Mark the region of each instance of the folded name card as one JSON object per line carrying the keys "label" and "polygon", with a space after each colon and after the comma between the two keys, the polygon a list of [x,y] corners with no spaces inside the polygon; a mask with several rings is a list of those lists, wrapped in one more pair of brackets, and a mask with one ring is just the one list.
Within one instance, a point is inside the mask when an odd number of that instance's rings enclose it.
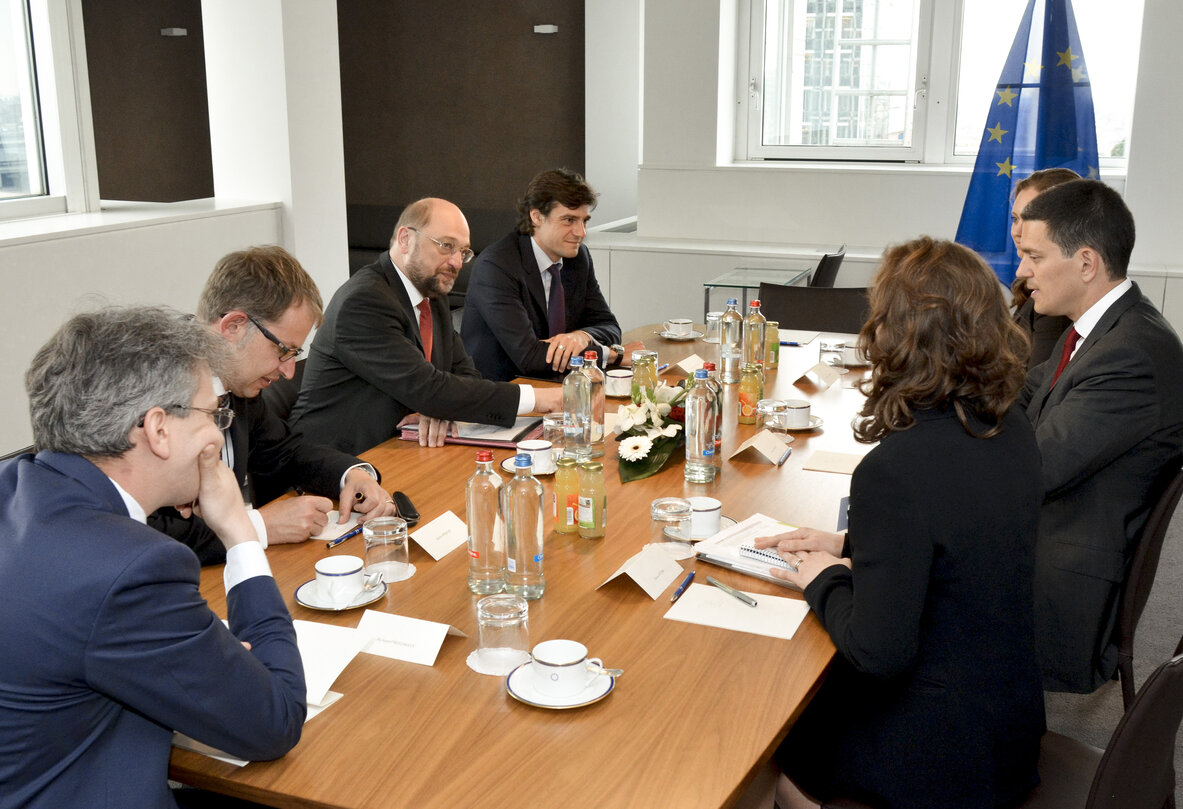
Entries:
{"label": "folded name card", "polygon": [[369,610],[365,610],[356,630],[368,639],[362,651],[371,654],[428,666],[433,666],[444,639],[448,635],[467,637],[465,633],[451,625]]}
{"label": "folded name card", "polygon": [[647,546],[629,559],[614,573],[596,588],[597,590],[624,573],[634,581],[654,600],[676,579],[684,574],[684,569],[666,551],[654,546]]}
{"label": "folded name card", "polygon": [[705,361],[703,358],[696,354],[693,354],[677,363],[677,367],[683,369],[688,375],[693,376],[694,372],[702,367]]}
{"label": "folded name card", "polygon": [[410,534],[413,539],[437,561],[447,554],[467,541],[467,530],[465,522],[449,510]]}
{"label": "folded name card", "polygon": [[751,450],[771,463],[780,466],[785,462],[791,453],[791,448],[785,444],[794,440],[792,436],[787,436],[783,438],[769,430],[765,429],[752,436],[737,447],[728,458],[733,459],[740,454]]}
{"label": "folded name card", "polygon": [[794,385],[803,381],[816,385],[819,389],[823,390],[829,387],[843,375],[843,369],[836,368],[825,363],[820,362],[807,370],[795,380]]}

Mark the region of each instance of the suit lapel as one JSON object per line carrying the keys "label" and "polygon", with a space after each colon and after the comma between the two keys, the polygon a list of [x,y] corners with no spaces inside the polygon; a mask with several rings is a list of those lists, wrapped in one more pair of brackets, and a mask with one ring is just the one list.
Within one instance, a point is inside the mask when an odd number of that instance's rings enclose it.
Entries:
{"label": "suit lapel", "polygon": [[[388,251],[380,255],[379,266],[395,300],[397,301],[410,325],[408,331],[422,354],[423,348],[418,326],[418,312],[412,305],[398,270],[393,264]],[[433,316],[433,341],[439,342],[439,326],[438,317]],[[433,354],[436,353],[433,345]]]}
{"label": "suit lapel", "polygon": [[235,417],[228,431],[228,439],[231,444],[233,455],[233,471],[239,483],[245,502],[251,502],[249,482],[249,417],[247,413],[247,401],[230,393],[229,398],[231,407],[235,413]]}

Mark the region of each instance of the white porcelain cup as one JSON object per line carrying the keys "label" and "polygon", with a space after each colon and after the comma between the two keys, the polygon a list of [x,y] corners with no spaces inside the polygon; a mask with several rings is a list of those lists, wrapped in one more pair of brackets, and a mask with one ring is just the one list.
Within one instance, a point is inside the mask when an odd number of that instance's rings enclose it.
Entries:
{"label": "white porcelain cup", "polygon": [[848,345],[843,348],[842,357],[843,365],[849,367],[865,366],[868,362],[857,346]]}
{"label": "white porcelain cup", "polygon": [[603,671],[602,662],[597,658],[588,658],[587,648],[579,642],[563,639],[555,639],[536,644],[531,654],[536,689],[541,693],[553,697],[571,697],[584,690]]}
{"label": "white porcelain cup", "polygon": [[786,406],[784,417],[786,426],[790,429],[804,429],[809,427],[810,423],[810,405],[808,401],[791,399],[785,402]]}
{"label": "white porcelain cup", "polygon": [[703,496],[688,497],[692,509],[691,524],[691,538],[696,539],[702,539],[712,536],[720,530],[721,502],[715,498]]}
{"label": "white porcelain cup", "polygon": [[626,397],[631,396],[632,373],[631,369],[618,368],[609,370],[606,374],[605,390],[606,396],[619,397]]}
{"label": "white porcelain cup", "polygon": [[693,321],[686,318],[677,318],[665,321],[663,325],[666,333],[679,336],[685,336],[690,334],[693,330]]}
{"label": "white porcelain cup", "polygon": [[517,447],[518,453],[525,453],[531,457],[533,474],[550,474],[556,470],[551,442],[543,439],[532,439],[518,442]]}
{"label": "white porcelain cup", "polygon": [[365,590],[371,590],[381,585],[383,575],[379,572],[366,573],[363,568],[363,561],[360,557],[349,555],[337,555],[327,557],[317,561],[315,567],[318,592],[324,600],[334,607],[348,606]]}

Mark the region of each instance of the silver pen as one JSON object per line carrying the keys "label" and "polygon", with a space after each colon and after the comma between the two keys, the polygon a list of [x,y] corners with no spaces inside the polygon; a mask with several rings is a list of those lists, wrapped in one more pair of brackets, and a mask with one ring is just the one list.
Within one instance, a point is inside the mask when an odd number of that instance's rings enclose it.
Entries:
{"label": "silver pen", "polygon": [[706,576],[706,582],[717,587],[733,597],[751,607],[757,607],[757,601],[750,596],[730,586],[719,581],[711,576]]}

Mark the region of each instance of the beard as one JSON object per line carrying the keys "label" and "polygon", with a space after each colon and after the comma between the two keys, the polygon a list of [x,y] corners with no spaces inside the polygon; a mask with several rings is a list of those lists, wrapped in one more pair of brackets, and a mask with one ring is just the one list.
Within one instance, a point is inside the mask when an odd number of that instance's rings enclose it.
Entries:
{"label": "beard", "polygon": [[420,253],[418,249],[414,254],[408,258],[403,272],[421,294],[430,299],[445,297],[452,291],[455,279],[432,268],[420,257]]}

